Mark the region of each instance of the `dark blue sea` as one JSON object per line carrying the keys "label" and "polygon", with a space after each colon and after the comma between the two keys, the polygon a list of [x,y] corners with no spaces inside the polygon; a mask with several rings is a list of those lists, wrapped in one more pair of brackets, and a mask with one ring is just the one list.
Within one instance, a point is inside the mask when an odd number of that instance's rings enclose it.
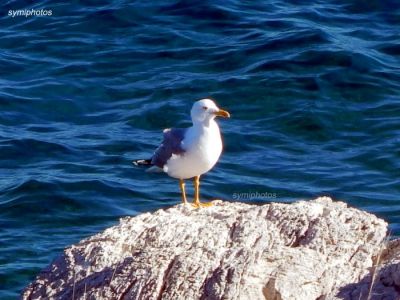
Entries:
{"label": "dark blue sea", "polygon": [[[5,0],[0,6],[0,299],[15,299],[27,284],[67,246],[117,223],[119,218],[156,210],[180,203],[178,182],[164,175],[147,173],[131,164],[134,158],[148,158],[161,140],[162,128],[190,126],[189,110],[195,100],[210,97],[232,114],[231,120],[219,120],[226,148],[217,166],[202,178],[202,200],[221,199],[256,203],[287,202],[327,195],[388,220],[393,237],[400,233],[400,2],[380,0],[362,1],[325,0],[317,1],[274,0],[268,1],[207,0],[161,1],[51,1],[47,0],[23,1]],[[16,15],[19,9],[47,10],[47,15]]]}

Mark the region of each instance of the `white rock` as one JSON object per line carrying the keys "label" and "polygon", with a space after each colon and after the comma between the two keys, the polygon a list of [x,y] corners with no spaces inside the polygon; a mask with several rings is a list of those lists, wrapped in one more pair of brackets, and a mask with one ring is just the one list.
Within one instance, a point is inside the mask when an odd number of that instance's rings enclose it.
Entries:
{"label": "white rock", "polygon": [[[348,208],[346,204],[323,197],[315,200],[290,204],[273,203],[262,206],[216,201],[213,207],[195,210],[189,206],[178,205],[169,209],[121,219],[120,224],[70,247],[32,282],[23,292],[22,299],[104,299],[265,299],[269,300],[352,299],[366,299],[365,286],[369,289],[370,271],[374,259],[380,251],[386,236],[387,223],[370,214],[353,208]],[[400,280],[399,263],[400,244],[389,254],[388,250],[385,257],[387,276],[379,275],[380,289],[385,290],[384,281],[391,288],[387,295],[398,296]]]}

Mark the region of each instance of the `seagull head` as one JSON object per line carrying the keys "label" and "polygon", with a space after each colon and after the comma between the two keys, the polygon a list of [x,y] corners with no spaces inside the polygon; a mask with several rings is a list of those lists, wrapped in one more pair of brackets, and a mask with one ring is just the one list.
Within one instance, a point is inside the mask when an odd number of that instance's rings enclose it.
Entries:
{"label": "seagull head", "polygon": [[229,118],[230,116],[229,112],[226,111],[217,107],[217,105],[212,100],[208,99],[201,99],[203,100],[196,101],[193,105],[192,109],[191,110],[191,115],[193,123],[207,123],[211,120],[218,116],[226,118]]}

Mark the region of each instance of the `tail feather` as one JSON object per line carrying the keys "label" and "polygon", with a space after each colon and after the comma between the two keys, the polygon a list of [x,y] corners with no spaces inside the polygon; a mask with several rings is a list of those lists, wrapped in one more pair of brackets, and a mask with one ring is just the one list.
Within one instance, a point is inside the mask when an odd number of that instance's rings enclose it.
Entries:
{"label": "tail feather", "polygon": [[136,159],[138,160],[134,160],[132,163],[137,166],[152,166],[151,159]]}

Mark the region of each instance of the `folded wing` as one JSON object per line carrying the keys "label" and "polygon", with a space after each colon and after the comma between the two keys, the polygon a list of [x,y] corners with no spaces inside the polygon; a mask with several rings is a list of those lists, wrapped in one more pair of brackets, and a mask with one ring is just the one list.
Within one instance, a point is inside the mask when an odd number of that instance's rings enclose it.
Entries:
{"label": "folded wing", "polygon": [[185,153],[185,149],[182,146],[182,142],[185,136],[185,133],[187,129],[183,128],[174,128],[170,129],[165,129],[162,143],[156,150],[151,160],[151,164],[152,164],[162,169],[167,162],[171,158],[173,154],[176,155],[182,155]]}

